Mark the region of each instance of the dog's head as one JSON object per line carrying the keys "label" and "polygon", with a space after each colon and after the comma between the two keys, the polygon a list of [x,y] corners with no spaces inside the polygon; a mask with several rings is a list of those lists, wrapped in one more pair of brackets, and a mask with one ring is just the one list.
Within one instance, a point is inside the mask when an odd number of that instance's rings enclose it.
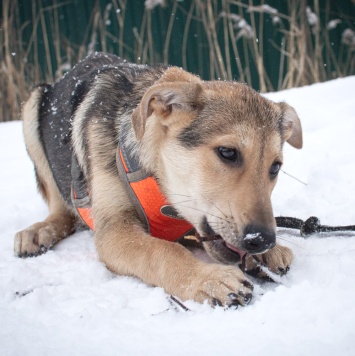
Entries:
{"label": "dog's head", "polygon": [[143,163],[155,172],[163,191],[179,213],[187,220],[191,222],[201,236],[209,236],[220,235],[222,239],[204,243],[205,247],[212,257],[223,262],[232,262],[237,258],[233,251],[240,249],[253,254],[261,253],[275,245],[275,222],[271,202],[271,194],[283,161],[282,147],[286,141],[295,148],[302,148],[302,131],[300,121],[294,109],[285,103],[273,103],[242,83],[217,81],[203,82],[198,78],[175,67],[167,70],[162,78],[146,92],[132,116],[134,129],[137,137],[145,148]]}

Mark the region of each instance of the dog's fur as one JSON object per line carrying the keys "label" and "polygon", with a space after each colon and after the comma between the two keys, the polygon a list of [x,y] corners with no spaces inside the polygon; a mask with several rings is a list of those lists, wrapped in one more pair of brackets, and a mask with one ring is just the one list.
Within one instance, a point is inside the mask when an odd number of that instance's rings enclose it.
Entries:
{"label": "dog's fur", "polygon": [[[23,129],[28,152],[34,163],[39,190],[48,204],[50,213],[46,220],[35,224],[15,235],[15,254],[22,257],[40,254],[73,232],[79,220],[70,200],[71,173],[70,168],[73,149],[87,180],[91,195],[92,211],[95,223],[95,241],[99,257],[109,269],[119,274],[137,276],[150,285],[161,286],[167,292],[186,300],[219,302],[224,305],[243,304],[250,299],[252,285],[237,267],[231,265],[237,260],[233,249],[239,248],[257,254],[275,272],[288,267],[292,260],[290,249],[275,244],[275,226],[270,197],[277,179],[277,172],[282,160],[282,146],[285,141],[297,148],[302,147],[302,132],[299,119],[294,109],[284,103],[272,103],[244,84],[218,81],[205,82],[179,68],[163,66],[146,66],[130,64],[112,55],[96,53],[81,62],[55,85],[40,85],[33,92],[23,109]],[[124,125],[128,131],[127,140],[142,166],[156,177],[161,189],[180,215],[193,224],[200,236],[219,235],[224,239],[204,243],[207,252],[220,263],[210,264],[197,260],[185,247],[149,236],[144,229],[118,175],[115,159],[120,128]],[[224,157],[221,147],[233,158]]]}

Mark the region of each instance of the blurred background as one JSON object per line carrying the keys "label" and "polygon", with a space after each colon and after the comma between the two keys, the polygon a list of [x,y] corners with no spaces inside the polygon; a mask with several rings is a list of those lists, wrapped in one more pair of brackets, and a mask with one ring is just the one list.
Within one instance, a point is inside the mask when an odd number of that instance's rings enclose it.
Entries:
{"label": "blurred background", "polygon": [[223,0],[66,0],[2,0],[0,10],[0,121],[16,120],[20,118],[21,103],[26,100],[33,85],[40,82],[52,82],[58,79],[81,59],[96,51],[110,52],[137,63],[164,63],[180,66],[204,79],[237,80],[247,83],[260,92],[268,92],[301,86],[355,74],[355,0],[247,0],[243,1]]}

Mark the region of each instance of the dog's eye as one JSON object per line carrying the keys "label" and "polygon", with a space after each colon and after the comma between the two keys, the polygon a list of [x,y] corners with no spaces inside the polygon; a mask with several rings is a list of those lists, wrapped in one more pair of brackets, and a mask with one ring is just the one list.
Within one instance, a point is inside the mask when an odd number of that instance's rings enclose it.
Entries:
{"label": "dog's eye", "polygon": [[279,171],[281,167],[281,163],[279,162],[274,162],[271,167],[269,173],[271,178],[275,178],[278,174]]}
{"label": "dog's eye", "polygon": [[219,155],[223,160],[227,160],[233,162],[237,162],[238,160],[238,152],[236,149],[224,147],[218,147],[217,150]]}

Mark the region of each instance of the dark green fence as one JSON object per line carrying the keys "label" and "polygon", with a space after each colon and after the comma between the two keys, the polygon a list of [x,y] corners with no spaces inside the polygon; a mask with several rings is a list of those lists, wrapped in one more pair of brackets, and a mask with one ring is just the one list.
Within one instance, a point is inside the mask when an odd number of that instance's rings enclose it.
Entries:
{"label": "dark green fence", "polygon": [[234,79],[246,82],[260,91],[272,91],[326,80],[354,73],[355,33],[355,6],[353,1],[317,0],[308,1],[280,0],[259,1],[207,0],[149,0],[145,1],[121,0],[55,0],[3,0],[1,11],[2,22],[0,36],[3,41],[0,52],[4,70],[0,74],[9,90],[15,90],[15,99],[22,99],[30,82],[53,81],[79,60],[93,51],[106,51],[117,54],[131,61],[142,63],[162,62],[180,66],[206,79]]}

